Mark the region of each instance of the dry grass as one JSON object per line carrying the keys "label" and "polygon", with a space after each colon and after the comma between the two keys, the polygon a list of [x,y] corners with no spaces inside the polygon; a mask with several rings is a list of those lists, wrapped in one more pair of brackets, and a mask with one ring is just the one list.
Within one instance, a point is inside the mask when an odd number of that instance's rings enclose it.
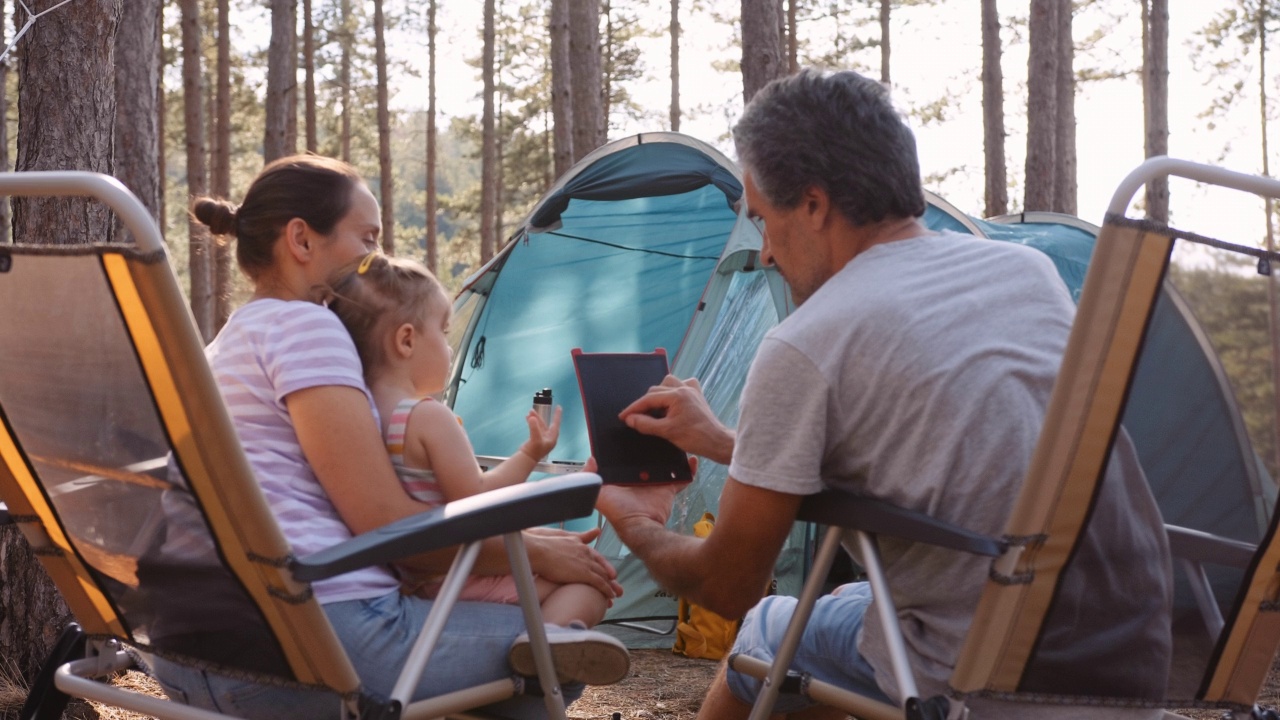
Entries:
{"label": "dry grass", "polygon": [[[717,662],[680,657],[665,650],[632,650],[632,670],[623,681],[615,685],[588,688],[582,697],[568,709],[571,720],[612,720],[616,712],[621,720],[693,720],[717,668]],[[77,702],[68,707],[64,720],[85,720],[96,717],[105,720],[151,720],[150,717],[92,703]],[[9,679],[10,674],[0,671],[0,717],[16,718],[27,690]],[[114,682],[118,687],[162,697],[163,693],[155,682],[142,673],[131,671],[116,678]],[[1260,704],[1273,707],[1280,705],[1280,662],[1276,662],[1261,694]],[[1222,711],[1182,710],[1178,713],[1194,720],[1220,720]]]}

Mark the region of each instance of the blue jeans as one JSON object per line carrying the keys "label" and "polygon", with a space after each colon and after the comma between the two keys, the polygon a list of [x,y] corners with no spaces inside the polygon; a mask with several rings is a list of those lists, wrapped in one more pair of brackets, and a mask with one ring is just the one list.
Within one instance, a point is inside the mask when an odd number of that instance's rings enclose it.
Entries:
{"label": "blue jeans", "polygon": [[[841,587],[839,595],[827,595],[818,599],[791,666],[792,670],[808,674],[817,679],[890,704],[897,704],[881,691],[876,683],[874,670],[858,652],[857,645],[865,612],[872,599],[870,587],[865,583],[854,583]],[[768,596],[745,615],[732,651],[771,663],[780,644],[797,602],[795,597]],[[761,681],[728,668],[726,675],[728,687],[736,698],[747,703],[753,703],[761,687]],[[774,709],[774,713],[791,713],[813,706],[813,702],[799,695],[781,694]]]}
{"label": "blue jeans", "polygon": [[[322,606],[361,680],[363,692],[379,700],[387,699],[432,605],[432,601],[393,593],[372,599],[330,603]],[[460,602],[454,608],[412,699],[422,699],[512,676],[506,655],[515,636],[526,629],[519,606]],[[151,658],[155,676],[170,697],[183,703],[249,718],[338,718],[341,702],[336,694],[308,690],[271,687],[234,679],[156,658]],[[517,696],[485,709],[496,715],[515,718],[544,718],[544,701],[538,696]],[[582,685],[564,687],[566,703],[578,699]]]}

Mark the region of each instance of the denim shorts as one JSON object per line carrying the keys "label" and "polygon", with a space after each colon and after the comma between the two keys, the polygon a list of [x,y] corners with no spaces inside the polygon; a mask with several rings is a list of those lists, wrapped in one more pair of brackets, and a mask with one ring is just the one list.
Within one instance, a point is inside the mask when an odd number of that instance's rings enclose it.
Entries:
{"label": "denim shorts", "polygon": [[[790,669],[882,702],[896,704],[878,688],[873,669],[858,651],[857,646],[865,612],[872,599],[870,587],[865,582],[842,586],[838,595],[826,595],[818,599]],[[732,651],[768,662],[772,661],[794,611],[796,597],[768,596],[745,615]],[[753,703],[761,687],[761,681],[728,668],[726,675],[729,688],[735,697],[748,704]],[[816,705],[801,695],[783,693],[779,697],[773,713],[791,713]]]}
{"label": "denim shorts", "polygon": [[[330,603],[322,606],[361,680],[363,692],[379,700],[387,699],[432,605],[432,601],[393,592],[377,598]],[[455,606],[412,699],[417,700],[512,676],[506,655],[516,635],[524,631],[525,625],[520,607],[487,603],[461,602]],[[264,686],[169,662],[157,657],[150,658],[156,678],[171,698],[187,704],[248,718],[339,718],[340,700],[335,694]],[[494,715],[513,718],[545,718],[543,698],[520,695],[484,709]],[[566,703],[578,699],[583,689],[580,684],[563,688]]]}

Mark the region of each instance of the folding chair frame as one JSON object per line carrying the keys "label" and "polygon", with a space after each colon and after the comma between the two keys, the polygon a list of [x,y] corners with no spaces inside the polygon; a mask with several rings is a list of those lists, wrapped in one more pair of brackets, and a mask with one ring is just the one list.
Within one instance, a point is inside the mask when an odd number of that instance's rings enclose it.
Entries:
{"label": "folding chair frame", "polygon": [[[461,546],[387,704],[373,704],[346,685],[330,685],[344,700],[340,714],[347,717],[410,718],[438,717],[503,700],[523,691],[524,681],[514,676],[419,702],[409,701],[478,555],[481,540],[503,535],[521,601],[545,705],[550,718],[565,718],[565,703],[555,672],[521,530],[590,514],[601,483],[596,475],[577,473],[481,494],[401,520],[305,558],[294,559],[285,567],[254,567],[238,570],[242,580],[265,591],[281,583],[285,591],[304,588],[304,583],[433,550]],[[0,491],[29,542],[52,552],[41,557],[71,606],[91,636],[80,659],[63,662],[64,656],[79,655],[84,638],[72,633],[50,662],[58,665],[52,681],[59,691],[160,717],[210,720],[226,716],[124,690],[98,681],[136,663],[112,635],[125,638],[113,608],[90,583],[77,580],[88,577],[38,485],[37,474],[8,430],[0,425]],[[164,256],[165,246],[153,219],[144,207],[114,178],[86,172],[0,173],[0,196],[89,196],[107,204],[133,234],[139,253]],[[133,285],[133,268],[123,258],[107,254],[102,262],[115,287],[133,293],[121,310],[136,341],[162,351],[161,332],[177,333],[179,346],[197,344],[189,317],[155,329],[143,308],[147,302],[182,302],[166,263],[160,288]],[[149,380],[176,395],[181,381],[166,366],[176,358],[159,351],[143,361]],[[189,436],[192,424],[188,413],[200,411],[199,399],[194,407],[160,408],[167,421],[176,416],[183,424],[183,437]],[[31,714],[48,714],[56,696],[38,697],[39,686],[28,701]],[[344,654],[325,672],[342,681],[356,679]],[[306,635],[308,623],[324,622],[312,600],[314,608],[300,627],[294,618],[281,626]],[[322,641],[290,659],[292,667],[320,648],[342,648]],[[228,435],[230,426],[224,419],[200,430]],[[204,362],[201,354],[176,349],[178,361]],[[251,539],[236,536],[232,545],[242,554]],[[214,461],[192,450],[193,461],[204,464]]]}

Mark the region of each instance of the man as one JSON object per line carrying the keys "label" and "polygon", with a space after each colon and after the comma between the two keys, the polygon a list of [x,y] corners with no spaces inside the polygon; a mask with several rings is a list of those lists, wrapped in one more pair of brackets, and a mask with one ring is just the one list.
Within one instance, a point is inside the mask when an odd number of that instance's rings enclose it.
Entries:
{"label": "man", "polygon": [[[803,497],[831,486],[874,496],[988,535],[1001,535],[1035,446],[1074,314],[1072,301],[1048,258],[1023,246],[927,230],[919,220],[925,209],[914,140],[879,84],[850,72],[827,75],[808,70],[765,87],[747,107],[734,135],[742,165],[748,214],[764,227],[762,260],[774,264],[789,284],[798,309],[762,342],[743,389],[737,434],[718,423],[695,382],[669,378],[621,414],[631,428],[670,439],[688,452],[730,465],[715,532],[706,541],[678,535],[664,528],[677,487],[604,488],[598,507],[662,586],[729,617],[746,616],[734,650],[770,660],[795,603],[790,597],[759,598]],[[1139,663],[1148,676],[1140,691],[1159,698],[1168,664],[1169,559],[1160,518],[1127,438],[1121,433],[1092,522],[1064,584],[1073,589],[1054,616],[1068,619],[1046,634],[1044,651],[1058,663],[1029,678],[1030,686],[1048,693],[1062,674]],[[921,544],[884,540],[880,547],[921,695],[943,695],[987,574],[990,561]],[[900,704],[885,639],[864,583],[820,599],[793,668],[883,701]],[[706,718],[745,717],[759,683],[723,668],[702,707]],[[1107,549],[1137,557],[1114,587],[1089,587],[1075,567],[1104,567]],[[1070,717],[1073,712],[975,700],[968,704],[978,717]],[[1082,657],[1078,634],[1095,632],[1091,619],[1111,619],[1106,650]],[[830,715],[796,697],[783,697],[777,711]],[[1143,711],[1120,710],[1090,717],[1139,717]]]}

